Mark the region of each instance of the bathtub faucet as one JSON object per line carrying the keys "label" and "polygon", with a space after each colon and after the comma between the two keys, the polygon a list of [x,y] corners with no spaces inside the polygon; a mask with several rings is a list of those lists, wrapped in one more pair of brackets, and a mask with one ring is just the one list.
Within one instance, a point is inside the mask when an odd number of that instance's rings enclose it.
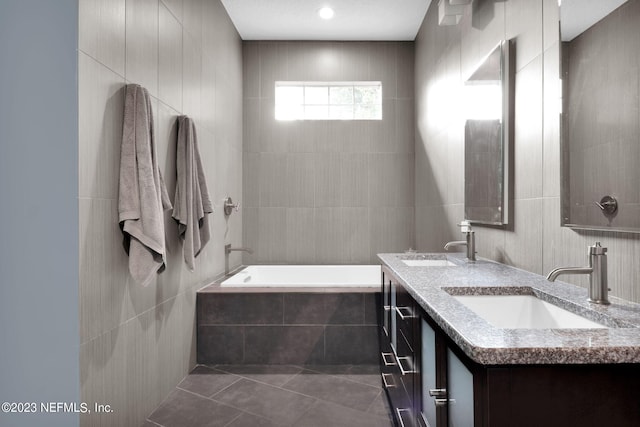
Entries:
{"label": "bathtub faucet", "polygon": [[466,246],[467,252],[467,257],[468,261],[474,262],[476,261],[475,240],[475,234],[471,227],[470,222],[465,220],[460,223],[461,230],[466,236],[466,241],[452,241],[445,244],[444,249],[449,251],[449,248],[456,246]]}
{"label": "bathtub faucet", "polygon": [[249,248],[242,247],[234,248],[231,247],[231,244],[227,244],[224,246],[225,252],[225,276],[229,274],[229,254],[233,251],[239,251],[246,252],[252,255],[253,251],[253,250]]}

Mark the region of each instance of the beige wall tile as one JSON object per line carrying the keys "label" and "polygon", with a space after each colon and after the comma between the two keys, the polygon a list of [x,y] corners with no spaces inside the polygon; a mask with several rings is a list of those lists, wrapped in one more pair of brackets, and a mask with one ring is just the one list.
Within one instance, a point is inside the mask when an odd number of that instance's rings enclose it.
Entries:
{"label": "beige wall tile", "polygon": [[[83,401],[111,403],[118,414],[90,414],[81,418],[82,426],[107,425],[138,426],[195,364],[195,289],[224,271],[224,242],[240,246],[242,239],[243,213],[235,213],[228,219],[222,213],[222,195],[230,194],[238,201],[242,201],[242,51],[239,37],[220,3],[203,5],[185,2],[185,20],[182,0],[136,0],[123,5],[122,25],[107,23],[112,10],[105,11],[105,5],[117,9],[118,1],[95,5],[101,15],[80,14],[80,27],[89,32],[102,28],[99,38],[85,40],[86,52],[79,52],[79,126],[80,238],[81,394]],[[141,84],[152,93],[158,161],[172,200],[175,192],[175,147],[177,135],[176,116],[187,113],[195,119],[202,159],[215,212],[207,218],[212,228],[212,239],[196,260],[196,271],[188,271],[183,260],[182,243],[170,211],[165,212],[167,251],[167,268],[147,288],[134,283],[128,274],[128,259],[122,247],[122,235],[117,222],[118,177],[125,80]],[[122,71],[110,63],[109,54],[117,52],[120,38],[122,42]],[[216,35],[204,31],[200,23],[204,15],[210,16]],[[232,264],[239,265],[241,254],[234,254]],[[252,218],[249,208],[249,223],[254,229]],[[95,3],[85,2],[81,8]]]}
{"label": "beige wall tile", "polygon": [[86,197],[117,198],[119,177],[120,149],[122,138],[122,124],[124,97],[124,79],[80,51],[79,56],[79,146],[78,150],[79,162],[79,197]]}
{"label": "beige wall tile", "polygon": [[515,75],[515,106],[517,114],[515,116],[514,154],[515,158],[514,165],[515,172],[514,187],[514,197],[518,199],[538,197],[542,197],[542,158],[543,152],[542,129],[542,56],[538,56]]}
{"label": "beige wall tile", "polygon": [[543,1],[518,0],[514,0],[505,3],[506,21],[506,39],[513,40],[516,46],[515,50],[516,56],[515,66],[518,71],[525,67],[530,62],[539,55],[542,50],[543,34]]}
{"label": "beige wall tile", "polygon": [[182,36],[182,27],[176,18],[162,2],[159,6],[159,40],[158,63],[158,95],[159,99],[176,110],[182,110]]}
{"label": "beige wall tile", "polygon": [[79,49],[83,52],[92,57],[120,75],[124,76],[125,70],[125,0],[80,0],[78,4],[79,10]]}
{"label": "beige wall tile", "polygon": [[128,82],[142,85],[155,97],[158,93],[158,27],[159,5],[158,0],[142,0],[126,3],[126,61],[125,76]]}

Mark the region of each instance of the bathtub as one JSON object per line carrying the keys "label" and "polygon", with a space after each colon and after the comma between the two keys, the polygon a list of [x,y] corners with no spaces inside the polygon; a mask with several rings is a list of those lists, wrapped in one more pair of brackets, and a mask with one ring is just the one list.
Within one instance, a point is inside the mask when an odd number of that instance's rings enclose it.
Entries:
{"label": "bathtub", "polygon": [[250,265],[221,282],[217,280],[197,291],[197,362],[201,364],[280,365],[342,365],[377,364],[379,356],[379,316],[382,311],[381,282],[381,265]]}
{"label": "bathtub", "polygon": [[221,283],[221,287],[373,287],[380,286],[381,280],[381,265],[253,265],[245,268]]}

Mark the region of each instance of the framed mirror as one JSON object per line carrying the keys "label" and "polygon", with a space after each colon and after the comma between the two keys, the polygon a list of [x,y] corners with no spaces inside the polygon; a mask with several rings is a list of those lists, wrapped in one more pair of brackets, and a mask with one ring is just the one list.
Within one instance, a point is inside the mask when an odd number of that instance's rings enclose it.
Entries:
{"label": "framed mirror", "polygon": [[510,115],[512,76],[510,61],[510,41],[502,41],[485,58],[465,81],[463,89],[464,105],[465,182],[465,218],[475,224],[503,225],[508,223],[509,165]]}
{"label": "framed mirror", "polygon": [[561,124],[561,187],[562,225],[575,228],[635,232],[640,232],[640,34],[640,0],[563,0],[560,7],[562,101]]}

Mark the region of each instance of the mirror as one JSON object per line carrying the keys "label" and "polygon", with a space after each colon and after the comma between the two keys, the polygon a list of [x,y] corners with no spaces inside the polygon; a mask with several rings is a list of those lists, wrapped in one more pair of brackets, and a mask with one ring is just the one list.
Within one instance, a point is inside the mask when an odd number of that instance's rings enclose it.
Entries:
{"label": "mirror", "polygon": [[491,51],[464,83],[464,111],[465,127],[464,132],[465,154],[465,219],[477,224],[502,225],[508,223],[508,158],[510,86],[509,42],[503,41]]}
{"label": "mirror", "polygon": [[640,232],[640,33],[640,0],[563,0],[560,7],[562,101],[561,124],[562,225],[575,228]]}

